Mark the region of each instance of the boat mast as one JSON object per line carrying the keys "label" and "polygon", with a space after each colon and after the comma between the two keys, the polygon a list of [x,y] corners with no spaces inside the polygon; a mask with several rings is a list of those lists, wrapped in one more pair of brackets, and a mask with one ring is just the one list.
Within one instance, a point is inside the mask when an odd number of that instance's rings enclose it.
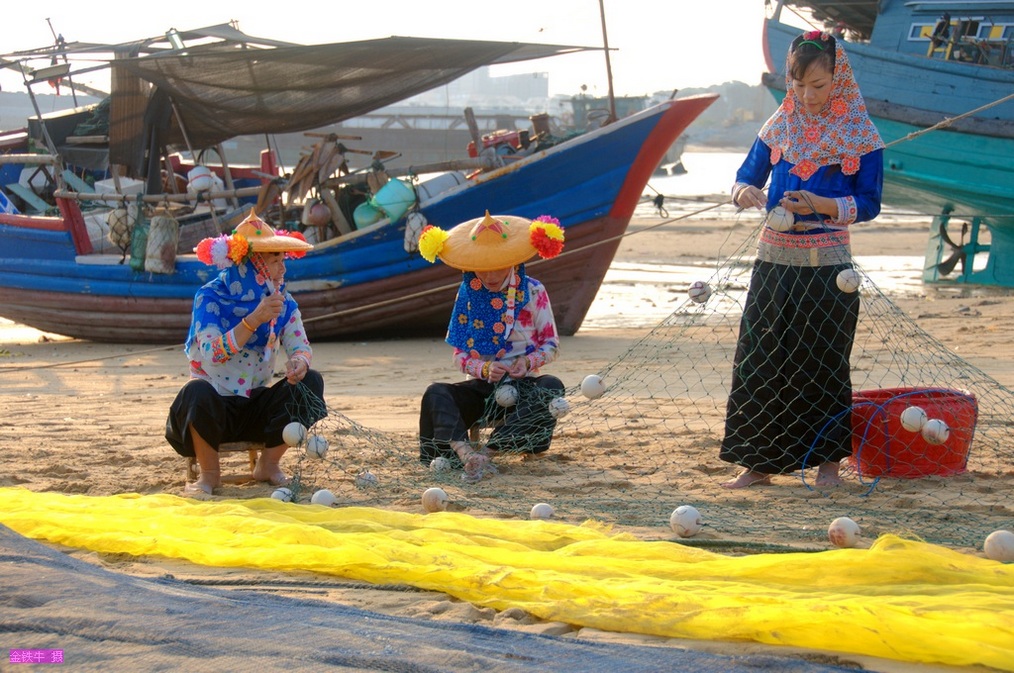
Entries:
{"label": "boat mast", "polygon": [[[29,81],[27,72],[23,71],[23,77],[24,83],[39,122],[40,129],[45,143],[50,154],[55,157],[60,157],[54,142],[48,130],[46,122],[43,116],[34,92],[32,85],[41,80],[34,78]],[[61,161],[59,167],[61,171],[63,166]]]}
{"label": "boat mast", "polygon": [[609,110],[609,117],[606,123],[610,123],[617,120],[614,92],[607,32],[604,5],[604,0],[599,0],[604,49],[606,66],[608,88]]}
{"label": "boat mast", "polygon": [[[57,52],[62,52],[64,63],[70,63],[65,51],[61,51],[67,45],[62,35],[58,35],[53,27],[51,20],[47,16],[46,21],[50,29],[54,39],[54,44]],[[68,72],[67,77],[69,86],[75,107],[79,106],[76,96],[76,92],[69,71]],[[54,55],[53,59],[54,59],[53,65],[55,65],[56,56]]]}
{"label": "boat mast", "polygon": [[784,0],[777,0],[776,4],[771,17],[774,21],[780,21],[780,16],[784,2]]}

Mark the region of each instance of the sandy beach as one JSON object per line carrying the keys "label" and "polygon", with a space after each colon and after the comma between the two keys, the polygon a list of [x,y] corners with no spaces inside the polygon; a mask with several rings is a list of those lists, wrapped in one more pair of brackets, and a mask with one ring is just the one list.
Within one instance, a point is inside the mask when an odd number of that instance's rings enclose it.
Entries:
{"label": "sandy beach", "polygon": [[[187,375],[181,347],[101,344],[71,340],[6,323],[0,326],[0,486],[74,494],[181,494],[185,464],[163,439],[166,410]],[[449,347],[438,338],[419,339],[314,343],[314,366],[324,374],[328,407],[354,422],[353,426],[332,426],[368,444],[373,431],[384,438],[372,449],[402,453],[390,488],[371,492],[353,488],[350,474],[368,461],[345,455],[323,473],[290,454],[282,467],[305,471],[317,485],[331,479],[342,503],[372,505],[421,513],[418,496],[428,477],[413,459],[419,399],[429,381],[452,379]],[[638,476],[628,468],[621,478],[616,446],[609,446],[608,432],[561,424],[559,441],[545,459],[507,461],[499,484],[454,499],[460,512],[524,519],[534,497],[555,493],[578,500],[599,498],[615,484],[620,491],[637,489]],[[903,313],[940,344],[1005,387],[1014,387],[1014,351],[1008,341],[1014,326],[1014,303],[1005,291],[916,285],[890,297]],[[433,592],[406,593],[347,587],[315,590],[313,597],[395,615],[473,623],[596,640],[691,647],[714,652],[742,654],[772,652],[760,644],[676,641],[596,630],[474,607]],[[646,266],[659,264],[699,267],[702,274],[752,236],[760,216],[723,209],[667,224],[642,205],[615,259],[617,263]],[[588,325],[575,336],[563,338],[560,358],[550,370],[574,388],[586,374],[607,370],[655,327],[637,316],[636,306],[597,306],[604,314],[630,312],[630,326]],[[923,256],[929,223],[927,218],[895,218],[856,228],[852,246],[856,257]],[[70,550],[71,555],[116,571],[149,578],[169,573],[178,578],[283,577],[287,575],[205,567],[155,557],[131,558]],[[821,535],[789,540],[778,529],[717,527],[701,535],[702,543],[737,538],[744,543],[827,546]],[[708,490],[735,470],[715,457],[712,444],[704,442],[684,489]],[[973,670],[926,665],[918,666],[865,657],[798,651],[799,657],[854,663],[870,670],[903,671]],[[648,540],[672,538],[664,519],[651,526],[639,514],[625,527],[622,505],[611,509],[612,523]],[[659,311],[683,301],[686,288],[655,285],[642,290],[641,301]],[[768,507],[785,495],[779,488],[737,495],[737,507]],[[273,488],[262,483],[225,486],[219,499],[269,496]],[[946,503],[950,488],[956,501],[969,480],[934,480],[935,493]],[[480,507],[478,503],[506,492],[518,498],[517,510]],[[1012,473],[1010,467],[991,469],[990,487],[1008,490]],[[589,511],[558,507],[560,520],[581,523]],[[636,451],[649,452],[658,444],[648,438]],[[244,459],[232,455],[227,464],[240,470]],[[583,466],[576,445],[580,444],[590,463]],[[734,505],[715,502],[716,513]],[[447,482],[449,492],[460,491],[461,485]],[[667,513],[678,499],[660,504]],[[826,509],[811,514],[821,522]]]}

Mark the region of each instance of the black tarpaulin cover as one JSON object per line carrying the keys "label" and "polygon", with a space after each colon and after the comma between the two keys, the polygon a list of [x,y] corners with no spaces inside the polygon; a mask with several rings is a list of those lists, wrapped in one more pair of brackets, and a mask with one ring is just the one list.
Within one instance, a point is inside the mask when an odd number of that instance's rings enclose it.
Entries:
{"label": "black tarpaulin cover", "polygon": [[[306,46],[286,46],[268,49],[232,44],[209,45],[185,50],[117,60],[115,65],[148,82],[167,95],[178,114],[163,140],[169,144],[181,144],[187,139],[194,148],[209,147],[234,136],[253,134],[295,132],[324,126],[355,117],[444,84],[482,66],[527,60],[586,50],[582,47],[520,43],[399,37],[354,42]],[[182,119],[186,138],[180,133],[178,119]],[[162,96],[151,97],[150,104],[156,104]]]}

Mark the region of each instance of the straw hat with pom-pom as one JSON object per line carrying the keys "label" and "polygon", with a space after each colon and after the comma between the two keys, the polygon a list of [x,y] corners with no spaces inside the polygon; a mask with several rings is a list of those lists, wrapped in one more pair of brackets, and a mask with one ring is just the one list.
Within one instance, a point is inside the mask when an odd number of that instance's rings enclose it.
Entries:
{"label": "straw hat with pom-pom", "polygon": [[488,210],[484,216],[461,223],[448,232],[433,226],[427,226],[420,235],[419,250],[424,258],[433,263],[438,257],[447,265],[462,271],[484,272],[508,268],[524,262],[537,255],[547,260],[561,253],[564,242],[564,233],[557,219],[543,215],[534,220],[508,215],[490,215]]}
{"label": "straw hat with pom-pom", "polygon": [[273,229],[252,211],[247,218],[235,228],[232,234],[203,239],[194,249],[198,259],[207,264],[213,264],[219,268],[224,268],[232,264],[239,264],[251,253],[286,253],[287,258],[301,258],[314,246],[307,242],[301,233]]}
{"label": "straw hat with pom-pom", "polygon": [[314,248],[297,232],[276,231],[252,211],[247,218],[237,226],[233,233],[244,237],[248,241],[250,252],[258,253],[297,252],[305,252]]}

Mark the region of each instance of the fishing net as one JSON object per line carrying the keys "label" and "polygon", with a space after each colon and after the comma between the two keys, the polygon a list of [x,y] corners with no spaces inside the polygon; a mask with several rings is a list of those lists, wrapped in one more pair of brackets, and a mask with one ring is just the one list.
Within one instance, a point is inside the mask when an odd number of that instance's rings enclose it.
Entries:
{"label": "fishing net", "polygon": [[[750,640],[919,661],[1011,669],[1010,579],[1008,567],[973,555],[990,532],[1010,526],[1011,426],[1012,392],[943,346],[905,314],[858,265],[856,335],[851,352],[851,400],[841,412],[795,430],[804,448],[802,469],[773,478],[773,485],[733,491],[720,486],[740,469],[720,459],[738,340],[755,249],[750,236],[691,285],[697,302],[681,292],[669,315],[586,381],[569,380],[563,392],[519,384],[514,399],[497,387],[483,406],[471,440],[479,451],[509,421],[514,441],[491,456],[497,471],[472,480],[458,464],[421,459],[418,434],[366,426],[341,413],[339,398],[323,400],[297,385],[291,418],[320,418],[296,438],[283,463],[294,479],[272,497],[233,499],[240,487],[222,488],[227,501],[202,503],[169,495],[89,497],[0,488],[0,522],[27,536],[107,554],[161,555],[214,566],[313,571],[379,584],[394,582],[435,590],[495,610],[517,607],[538,618],[609,630],[701,639]],[[831,428],[846,429],[840,487],[817,484],[815,457]],[[860,524],[871,548],[826,551],[828,522],[846,514]],[[670,513],[680,505],[693,505],[702,516],[702,532],[680,540],[670,526]],[[446,493],[445,512],[422,516],[421,495],[436,486]],[[536,503],[552,504],[556,521],[525,521]],[[417,414],[417,400],[396,413]],[[549,437],[549,450],[533,453]]]}
{"label": "fishing net", "polygon": [[151,273],[172,274],[175,270],[175,262],[179,240],[179,224],[172,214],[159,208],[149,222],[144,259],[144,270]]}
{"label": "fishing net", "polygon": [[[756,247],[751,236],[697,284],[697,297],[678,300],[672,313],[613,362],[584,381],[572,381],[562,396],[555,392],[522,385],[518,408],[501,406],[503,390],[495,390],[471,436],[478,450],[501,430],[505,416],[515,415],[512,445],[490,453],[496,472],[474,481],[455,460],[420,460],[419,436],[367,428],[333,408],[310,431],[316,452],[301,444],[285,460],[295,468],[294,499],[306,503],[320,488],[333,492],[339,505],[416,506],[425,487],[444,488],[452,509],[509,517],[527,517],[534,503],[551,503],[558,516],[578,521],[586,518],[630,526],[665,527],[675,506],[688,503],[700,510],[707,535],[694,540],[703,545],[735,540],[741,547],[773,538],[791,544],[826,543],[828,522],[844,514],[861,524],[864,537],[893,532],[951,546],[979,548],[990,531],[1009,527],[1011,510],[1006,493],[1014,451],[1011,415],[1014,393],[934,339],[885,295],[857,263],[856,289],[822,288],[856,300],[856,333],[851,352],[851,393],[843,400],[824,391],[836,387],[830,375],[777,380],[769,362],[757,361],[761,376],[747,381],[750,422],[739,429],[746,459],[763,471],[785,469],[767,464],[770,437],[782,445],[795,445],[801,462],[797,469],[773,478],[773,485],[731,491],[720,486],[741,468],[720,459],[739,333]],[[811,351],[821,351],[824,332],[807,330],[828,317],[797,311],[793,328]],[[821,484],[816,470],[826,445],[843,454],[840,485]],[[816,415],[796,398],[800,389],[819,406],[839,404],[838,410]],[[544,453],[532,453],[552,433],[552,446]],[[325,405],[321,400],[304,398],[302,405]],[[756,326],[749,318],[742,329],[760,331]],[[805,367],[821,367],[811,356]],[[792,409],[791,423],[782,411]]]}
{"label": "fishing net", "polygon": [[[732,556],[663,541],[645,541],[594,523],[579,526],[546,521],[510,521],[445,512],[426,515],[367,507],[298,507],[264,498],[201,503],[170,495],[89,497],[0,488],[0,520],[23,535],[104,553],[138,557],[153,554],[219,567],[249,567],[279,571],[305,570],[383,585],[398,583],[447,594],[475,605],[499,610],[520,609],[540,619],[599,629],[679,638],[739,640],[858,653],[906,661],[988,666],[1014,671],[1014,628],[1009,617],[1014,599],[1014,568],[942,547],[886,534],[868,550],[844,549],[815,554],[802,552]],[[361,622],[349,622],[352,630],[366,628]]]}

